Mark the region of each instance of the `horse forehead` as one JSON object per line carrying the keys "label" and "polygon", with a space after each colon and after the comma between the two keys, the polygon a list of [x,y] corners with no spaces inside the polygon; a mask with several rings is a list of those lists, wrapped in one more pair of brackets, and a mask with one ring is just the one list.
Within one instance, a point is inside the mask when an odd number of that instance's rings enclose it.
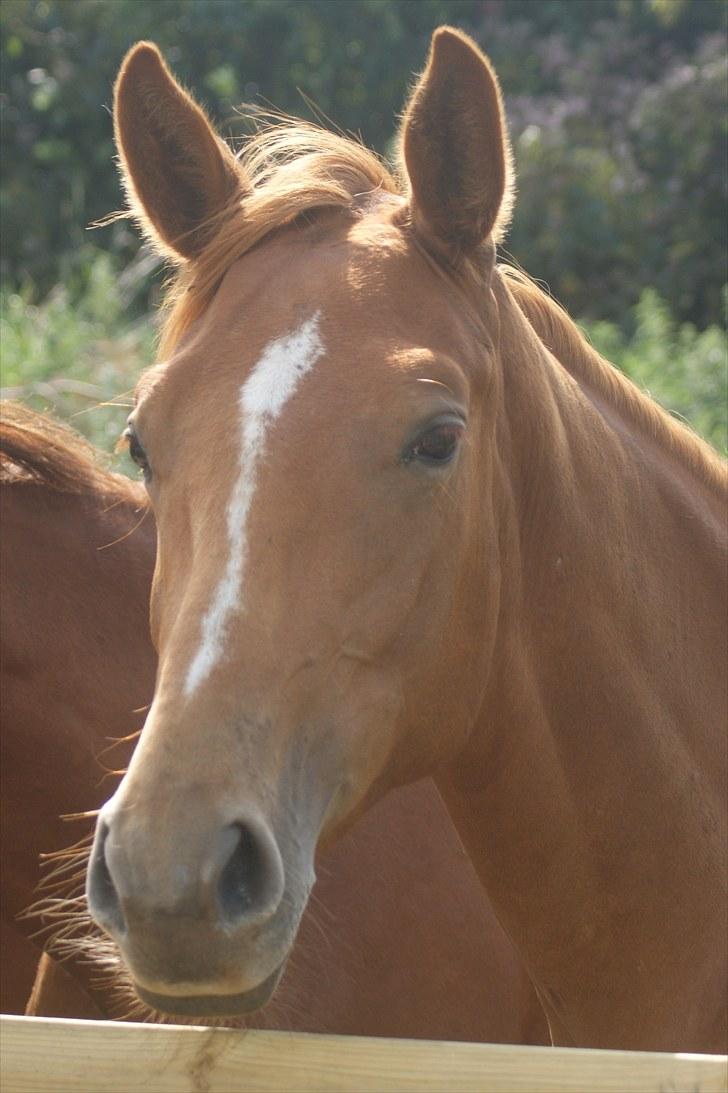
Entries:
{"label": "horse forehead", "polygon": [[[203,389],[208,398],[233,402],[242,383],[253,373],[271,345],[289,337],[315,314],[320,316],[319,333],[324,342],[326,361],[317,366],[313,380],[302,387],[296,401],[318,398],[321,385],[328,387],[338,379],[356,401],[356,392],[381,382],[383,368],[405,344],[446,350],[452,334],[450,308],[439,281],[398,228],[377,216],[367,216],[356,222],[335,220],[311,230],[292,229],[237,260],[226,274],[190,345],[172,365],[170,393],[178,392],[187,409],[197,409]],[[195,376],[194,408],[190,403],[189,378]],[[338,400],[330,390],[332,406]],[[275,371],[266,372],[272,382]],[[295,353],[295,340],[288,349]]]}
{"label": "horse forehead", "polygon": [[384,310],[398,310],[401,305],[400,297],[408,298],[427,276],[426,267],[400,229],[377,214],[352,219],[338,210],[321,223],[314,223],[309,227],[291,227],[235,261],[223,279],[216,301],[218,312],[244,313],[252,331],[271,339],[290,323],[290,315],[323,308],[330,321],[367,323],[373,303]]}

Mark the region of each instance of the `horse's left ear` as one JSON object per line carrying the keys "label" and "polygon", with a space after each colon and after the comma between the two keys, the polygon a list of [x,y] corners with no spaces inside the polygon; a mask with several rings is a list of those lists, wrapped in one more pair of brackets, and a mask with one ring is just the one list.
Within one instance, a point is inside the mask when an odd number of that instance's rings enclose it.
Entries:
{"label": "horse's left ear", "polygon": [[413,92],[405,114],[401,132],[402,155],[410,188],[409,209],[416,230],[452,258],[471,252],[491,235],[497,242],[508,223],[512,201],[512,179],[511,156],[499,85],[490,63],[471,39],[451,27],[442,27],[434,32],[428,63]]}

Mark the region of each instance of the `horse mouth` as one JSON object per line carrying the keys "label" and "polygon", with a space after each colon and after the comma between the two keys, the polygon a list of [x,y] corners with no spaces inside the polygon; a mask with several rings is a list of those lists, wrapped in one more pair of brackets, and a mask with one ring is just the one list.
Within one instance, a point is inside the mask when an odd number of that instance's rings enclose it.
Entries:
{"label": "horse mouth", "polygon": [[272,974],[251,990],[235,994],[167,995],[149,991],[135,983],[134,987],[139,998],[149,1007],[164,1014],[191,1017],[230,1017],[254,1012],[268,1003],[277,986],[285,965],[281,964]]}

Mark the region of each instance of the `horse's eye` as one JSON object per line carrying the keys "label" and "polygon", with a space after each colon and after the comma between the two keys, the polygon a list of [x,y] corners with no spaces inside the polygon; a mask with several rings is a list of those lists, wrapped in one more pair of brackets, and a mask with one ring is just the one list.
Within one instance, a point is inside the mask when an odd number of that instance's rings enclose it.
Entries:
{"label": "horse's eye", "polygon": [[441,466],[450,462],[456,453],[465,426],[463,421],[458,418],[451,417],[430,424],[407,449],[404,456],[404,463],[418,461],[426,465],[435,466]]}
{"label": "horse's eye", "polygon": [[128,443],[128,451],[131,459],[142,471],[145,479],[151,478],[151,470],[149,462],[145,452],[132,426],[129,424],[123,434]]}

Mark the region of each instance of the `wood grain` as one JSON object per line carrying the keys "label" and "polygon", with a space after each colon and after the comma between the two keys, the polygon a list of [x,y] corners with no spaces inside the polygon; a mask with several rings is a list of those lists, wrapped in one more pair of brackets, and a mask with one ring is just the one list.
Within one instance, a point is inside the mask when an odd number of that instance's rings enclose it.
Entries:
{"label": "wood grain", "polygon": [[724,1056],[563,1049],[426,1041],[373,1039],[259,1031],[247,1031],[3,1016],[0,1020],[1,1093],[188,1093],[256,1093],[326,1091],[341,1093],[386,1093],[398,1091],[473,1093],[540,1093],[550,1091],[565,1093],[679,1093],[716,1093],[728,1087],[728,1057]]}

